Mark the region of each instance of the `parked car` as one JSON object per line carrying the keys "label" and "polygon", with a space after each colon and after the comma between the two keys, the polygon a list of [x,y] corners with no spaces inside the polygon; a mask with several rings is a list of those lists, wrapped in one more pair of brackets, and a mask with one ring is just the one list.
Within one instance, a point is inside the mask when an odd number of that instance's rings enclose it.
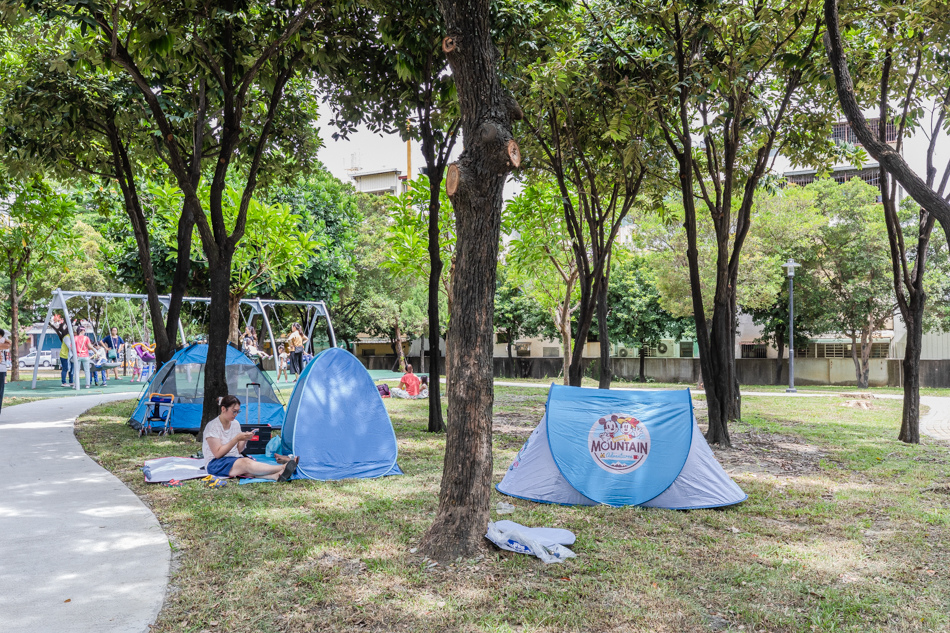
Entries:
{"label": "parked car", "polygon": [[[19,359],[18,364],[19,368],[32,367],[36,361],[36,351],[30,353],[26,356]],[[53,362],[51,351],[44,351],[40,353],[40,366],[44,368],[48,368],[52,366]]]}

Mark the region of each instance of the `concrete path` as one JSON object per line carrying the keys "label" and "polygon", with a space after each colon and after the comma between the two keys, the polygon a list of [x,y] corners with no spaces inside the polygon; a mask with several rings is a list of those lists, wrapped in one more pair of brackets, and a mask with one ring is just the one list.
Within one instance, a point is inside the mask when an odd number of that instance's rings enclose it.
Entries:
{"label": "concrete path", "polygon": [[[921,396],[921,405],[929,407],[929,412],[921,419],[920,432],[935,439],[950,441],[950,397]],[[782,392],[765,392],[743,391],[742,396],[795,398],[838,397],[856,395],[852,392],[817,392],[819,391],[790,393]],[[498,381],[494,381],[495,386],[549,388],[550,384]],[[902,400],[903,396],[895,394],[878,394],[871,392],[875,398]],[[620,387],[616,390],[635,390],[638,388],[630,388]],[[646,388],[642,390],[663,390]]]}
{"label": "concrete path", "polygon": [[101,402],[130,398],[130,394],[97,394],[26,403],[0,411],[0,444],[6,453],[0,465],[0,633],[145,633],[157,617],[164,600],[169,573],[170,551],[168,540],[152,512],[124,484],[87,457],[73,434],[73,423],[78,415]]}

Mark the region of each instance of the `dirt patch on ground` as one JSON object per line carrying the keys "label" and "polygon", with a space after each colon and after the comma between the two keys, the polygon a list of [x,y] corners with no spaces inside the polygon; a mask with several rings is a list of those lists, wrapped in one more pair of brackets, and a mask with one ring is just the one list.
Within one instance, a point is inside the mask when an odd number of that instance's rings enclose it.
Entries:
{"label": "dirt patch on ground", "polygon": [[494,434],[512,435],[521,438],[527,438],[538,424],[540,420],[534,416],[530,416],[518,413],[496,413],[493,417],[493,430]]}
{"label": "dirt patch on ground", "polygon": [[[717,460],[730,475],[741,473],[766,474],[778,477],[798,477],[818,472],[821,459],[828,457],[827,453],[815,446],[801,442],[799,438],[785,435],[760,432],[748,427],[744,430],[733,428],[730,433],[733,445],[733,449],[723,449],[712,447]],[[699,428],[704,434],[707,430],[707,415],[704,402],[701,406],[694,407]]]}

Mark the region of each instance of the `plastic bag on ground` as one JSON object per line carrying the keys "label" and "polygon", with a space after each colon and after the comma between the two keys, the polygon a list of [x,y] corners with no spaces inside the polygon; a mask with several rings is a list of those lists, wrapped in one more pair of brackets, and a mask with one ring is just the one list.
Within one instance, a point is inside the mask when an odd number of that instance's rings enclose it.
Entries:
{"label": "plastic bag on ground", "polygon": [[573,544],[575,536],[570,531],[550,528],[529,528],[511,521],[489,522],[486,537],[502,549],[513,552],[532,555],[537,557],[547,564],[560,562],[577,555],[559,541],[567,541]]}

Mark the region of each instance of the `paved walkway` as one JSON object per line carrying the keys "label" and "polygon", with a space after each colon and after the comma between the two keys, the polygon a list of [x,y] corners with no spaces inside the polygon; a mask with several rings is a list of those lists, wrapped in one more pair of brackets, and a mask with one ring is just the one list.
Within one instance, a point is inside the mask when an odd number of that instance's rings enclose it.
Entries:
{"label": "paved walkway", "polygon": [[146,633],[162,608],[169,574],[170,550],[167,537],[151,511],[124,484],[87,457],[73,434],[73,422],[80,413],[102,402],[130,398],[129,393],[85,395],[23,404],[0,411],[0,444],[7,452],[0,464],[0,633]]}
{"label": "paved walkway", "polygon": [[[936,439],[950,441],[950,397],[921,396],[921,405],[929,407],[928,413],[921,419],[920,428],[921,433]],[[802,398],[856,396],[856,392],[830,392],[818,391],[789,393],[783,392],[765,392],[743,391],[742,396],[766,397]],[[550,384],[500,381],[495,380],[494,385],[498,386],[521,387],[549,388]],[[903,396],[896,394],[877,394],[871,391],[875,398],[903,400]],[[637,388],[618,387],[617,390],[637,390]],[[646,388],[643,390],[663,390]]]}

